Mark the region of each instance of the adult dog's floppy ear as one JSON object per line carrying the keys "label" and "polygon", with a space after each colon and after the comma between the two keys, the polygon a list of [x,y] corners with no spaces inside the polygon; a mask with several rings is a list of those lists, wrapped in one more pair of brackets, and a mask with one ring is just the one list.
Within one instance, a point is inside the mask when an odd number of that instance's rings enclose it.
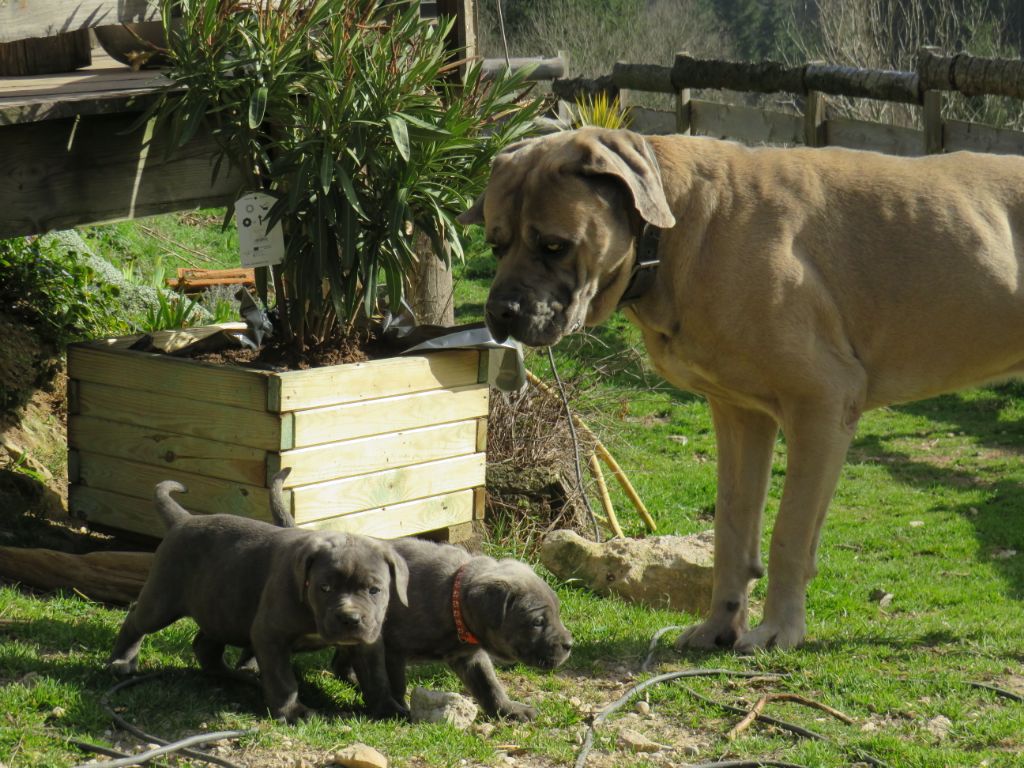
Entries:
{"label": "adult dog's floppy ear", "polygon": [[664,192],[657,160],[649,143],[641,135],[628,131],[619,131],[604,129],[580,129],[575,133],[574,142],[577,152],[574,158],[561,167],[562,172],[577,173],[586,176],[611,176],[623,182],[630,191],[637,213],[648,223],[664,229],[674,227],[676,220],[670,209]]}

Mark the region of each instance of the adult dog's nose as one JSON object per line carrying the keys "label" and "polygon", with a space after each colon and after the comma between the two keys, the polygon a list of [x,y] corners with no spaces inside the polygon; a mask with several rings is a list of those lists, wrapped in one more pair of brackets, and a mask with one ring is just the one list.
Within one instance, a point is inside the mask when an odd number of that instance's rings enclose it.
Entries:
{"label": "adult dog's nose", "polygon": [[486,324],[493,338],[500,343],[505,341],[511,333],[512,327],[520,317],[521,311],[521,306],[519,301],[515,299],[496,297],[488,298],[485,314]]}

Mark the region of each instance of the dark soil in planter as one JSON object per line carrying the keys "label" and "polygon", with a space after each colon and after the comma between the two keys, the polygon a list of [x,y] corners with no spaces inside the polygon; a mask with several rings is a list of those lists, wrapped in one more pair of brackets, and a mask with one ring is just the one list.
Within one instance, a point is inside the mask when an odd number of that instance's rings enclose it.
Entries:
{"label": "dark soil in planter", "polygon": [[395,354],[396,350],[367,335],[358,335],[315,346],[302,351],[282,342],[267,343],[261,349],[235,348],[197,354],[194,359],[207,362],[277,370],[301,370],[363,361],[385,357]]}

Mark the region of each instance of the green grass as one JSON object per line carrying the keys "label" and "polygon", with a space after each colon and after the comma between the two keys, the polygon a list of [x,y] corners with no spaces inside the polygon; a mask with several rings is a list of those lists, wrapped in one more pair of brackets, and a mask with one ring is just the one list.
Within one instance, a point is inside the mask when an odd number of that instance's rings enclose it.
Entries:
{"label": "green grass", "polygon": [[[653,718],[638,717],[627,706],[600,732],[592,759],[599,766],[651,765],[649,758],[619,750],[615,733],[630,726],[661,743],[697,745],[697,757],[676,753],[671,762],[768,757],[810,766],[851,766],[864,751],[894,767],[1024,766],[1024,705],[970,686],[975,680],[1024,692],[1024,553],[1024,521],[1024,387],[1007,384],[866,414],[832,506],[820,550],[820,573],[808,591],[808,643],[799,650],[742,658],[723,652],[681,656],[664,637],[655,672],[702,666],[783,672],[789,677],[773,682],[713,679],[666,683],[646,692]],[[297,726],[277,725],[263,716],[257,690],[210,680],[193,669],[190,622],[182,622],[147,639],[141,653],[142,671],[169,670],[163,678],[122,692],[115,701],[131,721],[168,738],[207,729],[255,728],[232,759],[262,766],[283,755],[301,755],[320,765],[330,750],[355,740],[373,745],[398,766],[504,765],[501,756],[514,744],[513,759],[526,766],[571,765],[589,716],[647,675],[638,672],[650,638],[662,626],[688,623],[694,618],[603,599],[553,580],[563,601],[563,617],[578,641],[568,665],[552,674],[516,667],[499,673],[514,697],[537,704],[541,719],[529,726],[500,724],[490,736],[438,726],[369,722],[358,714],[359,701],[351,687],[329,677],[325,653],[297,656],[305,699],[325,714]],[[713,525],[715,446],[707,409],[700,399],[670,388],[650,372],[636,332],[617,316],[603,328],[564,341],[556,351],[560,372],[579,387],[576,406],[621,463],[659,523],[659,533],[690,533]],[[0,591],[0,732],[0,762],[7,766],[65,766],[85,757],[65,743],[68,737],[103,743],[109,725],[97,702],[114,680],[101,668],[124,612],[71,597],[40,596],[7,587]],[[850,726],[798,704],[770,703],[765,712],[821,733],[828,742],[804,741],[757,723],[732,743],[723,736],[740,718],[697,700],[689,691],[747,708],[765,692],[793,692],[838,708],[856,721]],[[491,265],[489,257],[475,254],[460,271],[457,305],[465,321],[480,316]],[[414,666],[410,684],[455,691],[458,680],[441,665]],[[785,450],[779,440],[765,527],[770,532],[785,473]],[[630,534],[642,534],[640,522],[614,488],[620,518]],[[527,365],[547,378],[546,357],[531,352]],[[894,595],[883,609],[869,595],[878,588]],[[941,715],[952,723],[943,737],[929,730]],[[755,612],[764,594],[763,583],[754,592]]]}

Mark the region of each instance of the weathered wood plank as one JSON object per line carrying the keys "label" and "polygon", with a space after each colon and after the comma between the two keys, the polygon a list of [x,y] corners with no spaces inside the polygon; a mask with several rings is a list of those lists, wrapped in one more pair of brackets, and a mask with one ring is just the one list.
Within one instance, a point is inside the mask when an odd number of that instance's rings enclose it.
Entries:
{"label": "weathered wood plank", "polygon": [[268,471],[272,474],[286,467],[292,470],[286,482],[287,488],[338,479],[462,455],[476,453],[477,420],[467,421],[428,427],[287,451],[279,454],[280,467],[273,465],[278,456],[271,456]]}
{"label": "weathered wood plank", "polygon": [[908,156],[920,156],[924,154],[925,145],[924,134],[919,130],[844,118],[834,118],[826,121],[825,126],[827,145],[882,152],[889,154]]}
{"label": "weathered wood plank", "polygon": [[292,512],[297,523],[302,524],[362,511],[385,507],[418,497],[434,496],[482,485],[485,481],[485,455],[478,453],[391,470],[305,486],[292,489]]}
{"label": "weathered wood plank", "polygon": [[187,486],[189,493],[180,495],[179,501],[189,510],[201,513],[231,513],[259,519],[269,519],[269,493],[267,489],[246,484],[205,477],[169,468],[158,467],[78,450],[78,477],[81,486],[106,491],[147,501],[152,499],[156,484],[165,480],[176,480]]}
{"label": "weathered wood plank", "polygon": [[795,145],[803,142],[803,123],[800,116],[739,105],[724,104],[699,100],[690,100],[690,127],[693,134],[733,140],[751,144],[768,144]]}
{"label": "weathered wood plank", "polygon": [[0,42],[51,36],[63,32],[125,22],[155,20],[160,18],[159,3],[154,0],[19,0],[15,2],[0,3]]}
{"label": "weathered wood plank", "polygon": [[629,110],[630,122],[630,128],[646,135],[669,135],[677,133],[677,124],[675,112],[635,106],[631,106]]}
{"label": "weathered wood plank", "polygon": [[962,150],[1000,154],[1024,154],[1024,133],[1017,131],[992,127],[985,125],[952,120],[944,123],[944,151],[949,152]]}
{"label": "weathered wood plank", "polygon": [[488,389],[486,385],[475,384],[448,390],[438,390],[305,410],[287,414],[294,418],[294,446],[298,448],[386,433],[485,416],[488,412]]}
{"label": "weathered wood plank", "polygon": [[474,350],[461,350],[417,356],[399,357],[325,368],[274,374],[270,400],[270,410],[289,411],[343,404],[360,400],[381,398],[447,387],[457,387],[475,383],[478,376],[479,352]]}
{"label": "weathered wood plank", "polygon": [[214,141],[204,132],[168,157],[166,136],[160,131],[148,144],[143,129],[127,133],[137,114],[104,114],[71,119],[48,120],[43,122],[0,126],[0,178],[5,178],[8,191],[0,208],[0,239],[86,224],[138,217],[197,207],[225,205],[233,199],[242,183],[225,163],[217,179],[212,180]]}
{"label": "weathered wood plank", "polygon": [[[130,430],[112,431],[109,440],[102,440],[102,430],[90,430],[80,436],[86,449],[111,455],[121,455],[127,448],[116,443],[122,439],[128,440],[153,459],[141,459],[147,463],[164,464],[162,457],[169,451],[179,459],[226,458],[226,450],[210,446],[199,453],[200,443],[188,448],[188,437],[233,446],[245,447],[244,453],[255,455],[290,447],[291,438],[290,431],[290,414],[270,414],[203,401],[198,395],[202,388],[196,384],[188,390],[181,390],[182,397],[80,381],[76,393],[77,414],[103,420],[116,430],[116,422],[141,428],[144,432],[131,436]],[[135,385],[132,380],[123,380],[125,384]],[[181,450],[173,448],[172,444],[181,446]],[[190,392],[197,393],[195,397],[188,397]]]}
{"label": "weathered wood plank", "polygon": [[80,30],[38,39],[30,39],[7,43],[0,42],[0,77],[19,77],[70,71],[89,66],[92,62],[89,32]]}
{"label": "weathered wood plank", "polygon": [[[68,420],[68,445],[74,448],[139,462],[173,471],[201,474],[209,477],[236,481],[261,486],[266,480],[266,451],[228,441],[212,440],[172,433],[160,428],[119,423],[86,415],[80,416],[71,415]],[[92,397],[94,390],[101,389],[113,396],[133,391],[85,383],[82,387],[89,410],[95,401]],[[254,415],[244,411],[237,411],[243,419]],[[192,420],[182,415],[184,425]],[[110,413],[105,409],[99,409],[99,413]],[[224,440],[230,440],[230,435],[224,434]],[[233,410],[220,406],[220,411]],[[178,402],[192,404],[176,398]]]}
{"label": "weathered wood plank", "polygon": [[384,508],[319,520],[301,526],[320,530],[338,530],[385,538],[395,538],[469,522],[473,520],[473,490],[465,490],[449,494],[413,501]]}
{"label": "weathered wood plank", "polygon": [[136,599],[148,575],[154,555],[148,552],[95,552],[79,555],[49,549],[8,547],[0,547],[0,576],[22,584],[44,589],[72,588],[92,599],[118,603],[128,603]]}
{"label": "weathered wood plank", "polygon": [[129,382],[135,388],[163,395],[192,397],[239,408],[266,411],[268,373],[237,367],[204,363],[156,354],[125,351],[106,351],[97,343],[71,345],[68,349],[68,378],[120,387]]}
{"label": "weathered wood plank", "polygon": [[489,80],[503,74],[509,69],[514,73],[530,68],[530,73],[526,80],[535,81],[547,81],[564,77],[566,69],[565,63],[561,57],[546,58],[542,57],[513,57],[507,60],[503,57],[484,59],[481,63],[481,75],[484,80]]}

